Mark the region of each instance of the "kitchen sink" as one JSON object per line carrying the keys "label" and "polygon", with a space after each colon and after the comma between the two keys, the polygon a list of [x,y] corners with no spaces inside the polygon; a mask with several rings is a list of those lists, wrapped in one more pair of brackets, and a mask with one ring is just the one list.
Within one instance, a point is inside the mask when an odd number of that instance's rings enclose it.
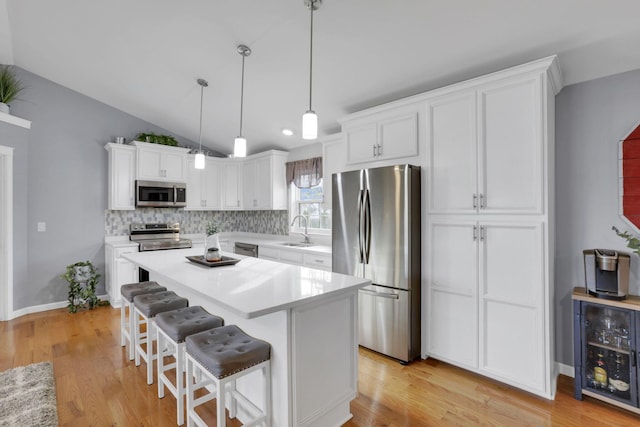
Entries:
{"label": "kitchen sink", "polygon": [[295,242],[285,242],[283,243],[279,243],[279,245],[291,247],[309,247],[314,245],[313,243]]}

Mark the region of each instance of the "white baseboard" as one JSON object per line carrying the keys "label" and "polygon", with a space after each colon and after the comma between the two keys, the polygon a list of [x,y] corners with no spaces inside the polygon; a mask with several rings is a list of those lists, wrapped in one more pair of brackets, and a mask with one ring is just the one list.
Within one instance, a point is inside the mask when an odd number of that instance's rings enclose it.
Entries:
{"label": "white baseboard", "polygon": [[571,366],[557,362],[556,363],[559,374],[567,376],[573,378],[575,377],[575,367]]}
{"label": "white baseboard", "polygon": [[[14,319],[25,315],[30,314],[63,308],[67,307],[68,301],[64,301],[27,307],[18,310],[14,310],[9,316],[8,320]],[[98,296],[101,301],[108,301],[108,294]]]}

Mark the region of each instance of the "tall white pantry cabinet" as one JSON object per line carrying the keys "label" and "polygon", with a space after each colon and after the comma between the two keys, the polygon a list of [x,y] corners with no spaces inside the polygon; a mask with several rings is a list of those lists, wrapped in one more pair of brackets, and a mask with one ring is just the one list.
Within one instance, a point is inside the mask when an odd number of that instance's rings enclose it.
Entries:
{"label": "tall white pantry cabinet", "polygon": [[554,56],[429,92],[426,105],[427,141],[426,238],[426,279],[423,356],[440,359],[550,399],[556,394],[556,376],[553,325],[553,266],[554,226],[553,222],[554,122],[555,95],[563,87],[557,60]]}

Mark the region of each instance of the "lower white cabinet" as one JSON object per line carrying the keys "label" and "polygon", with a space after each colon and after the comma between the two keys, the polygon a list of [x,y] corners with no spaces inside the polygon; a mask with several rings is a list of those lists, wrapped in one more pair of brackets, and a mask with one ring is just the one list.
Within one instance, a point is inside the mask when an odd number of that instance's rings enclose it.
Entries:
{"label": "lower white cabinet", "polygon": [[120,287],[124,284],[138,282],[138,270],[134,264],[127,260],[121,257],[121,254],[138,252],[138,244],[134,244],[128,243],[116,245],[108,243],[105,246],[105,283],[110,303],[112,307],[119,307],[121,304]]}
{"label": "lower white cabinet", "polygon": [[320,270],[331,271],[332,265],[331,255],[311,253],[305,252],[305,249],[293,249],[289,248],[285,249],[276,248],[265,246],[259,246],[258,254],[259,258],[267,259],[284,263],[301,266],[304,266]]}
{"label": "lower white cabinet", "polygon": [[550,381],[548,373],[552,362],[549,358],[550,332],[544,319],[549,318],[549,307],[545,305],[544,284],[548,282],[546,259],[543,234],[545,223],[536,220],[509,221],[487,220],[478,221],[471,218],[441,218],[431,215],[428,227],[428,238],[433,249],[428,255],[427,269],[429,273],[426,316],[427,334],[427,354],[549,398]]}

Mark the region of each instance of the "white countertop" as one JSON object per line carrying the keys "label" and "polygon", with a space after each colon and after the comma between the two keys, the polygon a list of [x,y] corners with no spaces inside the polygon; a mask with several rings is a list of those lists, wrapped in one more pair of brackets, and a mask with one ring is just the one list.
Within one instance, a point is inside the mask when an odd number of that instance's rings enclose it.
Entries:
{"label": "white countertop", "polygon": [[175,250],[128,253],[121,255],[126,259],[158,276],[159,283],[165,278],[181,286],[188,287],[215,303],[219,304],[245,318],[253,318],[327,298],[333,295],[352,291],[370,284],[369,280],[346,275],[286,264],[223,252],[225,256],[241,259],[236,265],[211,268],[190,262],[185,256],[202,255],[202,249],[197,248]]}

